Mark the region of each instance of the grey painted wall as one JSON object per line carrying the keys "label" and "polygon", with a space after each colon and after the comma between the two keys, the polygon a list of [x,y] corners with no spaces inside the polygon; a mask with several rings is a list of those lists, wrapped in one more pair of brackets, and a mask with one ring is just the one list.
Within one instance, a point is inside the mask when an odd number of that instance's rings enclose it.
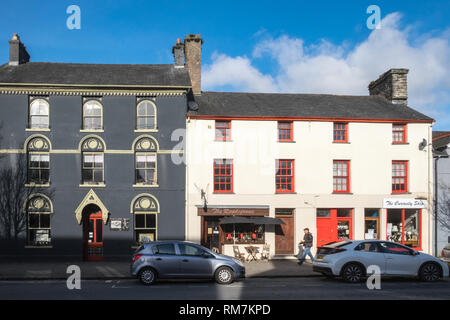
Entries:
{"label": "grey painted wall", "polygon": [[[146,133],[135,133],[136,111],[136,96],[107,96],[102,98],[104,133],[88,133],[80,132],[82,121],[82,96],[50,96],[50,132],[26,132],[28,117],[28,95],[0,95],[0,118],[3,124],[0,134],[2,138],[0,149],[22,149],[27,137],[36,133],[44,135],[50,140],[53,150],[70,150],[77,149],[83,137],[90,134],[98,135],[105,141],[107,150],[131,150],[133,141],[142,134],[149,134],[158,141],[161,150],[172,150],[180,141],[171,141],[171,135],[174,129],[185,129],[186,105],[186,96],[160,96],[156,97],[158,132]],[[172,162],[170,154],[157,154],[158,188],[133,188],[134,180],[134,154],[111,154],[105,153],[104,158],[105,188],[92,188],[110,212],[110,218],[130,218],[130,231],[110,231],[109,225],[104,225],[104,257],[130,254],[134,243],[133,220],[130,210],[131,200],[140,193],[150,193],[158,199],[160,206],[160,212],[158,216],[158,239],[185,239],[185,164],[177,165]],[[78,224],[75,215],[75,210],[91,188],[80,187],[81,179],[81,153],[50,153],[50,176],[51,186],[55,191],[53,202],[54,210],[51,219],[52,249],[24,249],[25,239],[20,244],[1,243],[0,254],[29,255],[66,255],[82,257],[82,226]],[[6,155],[0,162],[1,167],[9,164],[14,155]]]}

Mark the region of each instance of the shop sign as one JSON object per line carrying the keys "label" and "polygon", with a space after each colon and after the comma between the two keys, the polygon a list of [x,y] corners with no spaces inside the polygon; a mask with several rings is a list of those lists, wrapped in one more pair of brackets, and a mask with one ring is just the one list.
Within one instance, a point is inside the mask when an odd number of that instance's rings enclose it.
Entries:
{"label": "shop sign", "polygon": [[129,230],[129,219],[127,218],[111,218],[110,221],[110,230],[113,231],[125,231]]}
{"label": "shop sign", "polygon": [[392,209],[404,209],[402,208],[409,209],[407,208],[416,209],[422,209],[427,208],[428,205],[427,200],[418,199],[410,198],[386,198],[384,199],[383,200],[383,208]]}
{"label": "shop sign", "polygon": [[214,208],[208,207],[206,212],[202,208],[198,208],[198,215],[201,216],[269,216],[269,208]]}

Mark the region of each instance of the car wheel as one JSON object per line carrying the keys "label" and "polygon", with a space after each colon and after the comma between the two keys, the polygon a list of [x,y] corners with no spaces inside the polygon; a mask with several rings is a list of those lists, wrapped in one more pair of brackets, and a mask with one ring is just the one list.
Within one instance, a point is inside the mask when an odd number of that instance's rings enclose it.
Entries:
{"label": "car wheel", "polygon": [[218,284],[229,284],[233,282],[234,280],[234,274],[232,270],[230,268],[226,267],[222,267],[218,268],[215,274],[215,279]]}
{"label": "car wheel", "polygon": [[342,272],[342,276],[343,278],[346,282],[355,283],[360,282],[362,279],[364,274],[363,269],[360,265],[353,263],[352,263],[345,266]]}
{"label": "car wheel", "polygon": [[149,285],[153,284],[156,280],[156,274],[154,270],[150,268],[145,268],[139,272],[139,279],[141,283],[145,285]]}
{"label": "car wheel", "polygon": [[427,263],[421,268],[420,272],[420,276],[421,280],[429,282],[437,281],[440,277],[441,273],[440,268],[434,263]]}

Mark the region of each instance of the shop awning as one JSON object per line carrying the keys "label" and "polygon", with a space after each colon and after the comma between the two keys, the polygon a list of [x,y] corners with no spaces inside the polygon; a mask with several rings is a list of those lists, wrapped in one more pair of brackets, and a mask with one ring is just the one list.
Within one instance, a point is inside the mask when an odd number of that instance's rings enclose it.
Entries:
{"label": "shop awning", "polygon": [[234,216],[231,216],[220,219],[222,225],[223,224],[254,224],[275,225],[280,225],[285,223],[281,220],[277,218],[265,217],[250,217]]}

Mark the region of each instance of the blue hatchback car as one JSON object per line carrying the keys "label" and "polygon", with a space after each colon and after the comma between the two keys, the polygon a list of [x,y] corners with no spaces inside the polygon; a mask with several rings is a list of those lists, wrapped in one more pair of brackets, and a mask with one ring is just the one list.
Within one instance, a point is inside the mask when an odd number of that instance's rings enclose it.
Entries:
{"label": "blue hatchback car", "polygon": [[241,278],[245,278],[245,267],[241,261],[232,257],[222,255],[214,252],[204,247],[194,243],[183,241],[156,241],[140,246],[133,256],[131,266],[131,274],[139,279],[143,284],[148,285],[152,284],[158,279],[213,279],[220,284],[230,284],[236,279]]}

